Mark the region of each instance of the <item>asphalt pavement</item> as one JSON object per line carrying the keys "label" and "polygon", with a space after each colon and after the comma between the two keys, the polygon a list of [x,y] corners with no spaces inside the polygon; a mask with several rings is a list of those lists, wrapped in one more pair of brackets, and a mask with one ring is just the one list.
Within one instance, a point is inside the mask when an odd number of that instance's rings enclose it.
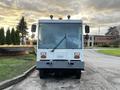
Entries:
{"label": "asphalt pavement", "polygon": [[86,70],[82,72],[82,76],[81,79],[74,79],[73,77],[63,78],[52,78],[40,79],[38,73],[38,71],[34,71],[28,78],[21,82],[17,84],[6,89],[4,90],[120,90],[120,57],[111,56],[98,53],[95,50],[91,49],[86,49],[88,50],[84,50],[85,69]]}

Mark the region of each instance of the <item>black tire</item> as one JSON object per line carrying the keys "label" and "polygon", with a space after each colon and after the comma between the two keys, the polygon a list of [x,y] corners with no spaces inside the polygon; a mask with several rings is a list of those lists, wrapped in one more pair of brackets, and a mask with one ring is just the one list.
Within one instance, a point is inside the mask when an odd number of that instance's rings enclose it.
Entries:
{"label": "black tire", "polygon": [[45,76],[44,70],[39,70],[39,76],[41,79],[46,77]]}
{"label": "black tire", "polygon": [[81,77],[81,70],[76,70],[76,79],[80,79]]}

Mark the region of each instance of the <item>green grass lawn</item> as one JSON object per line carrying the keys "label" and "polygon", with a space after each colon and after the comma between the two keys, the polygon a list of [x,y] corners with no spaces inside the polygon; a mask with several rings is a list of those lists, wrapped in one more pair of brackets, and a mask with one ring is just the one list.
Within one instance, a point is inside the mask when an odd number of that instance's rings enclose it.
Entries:
{"label": "green grass lawn", "polygon": [[120,49],[107,49],[103,50],[98,50],[99,53],[108,54],[108,55],[119,56],[120,58]]}
{"label": "green grass lawn", "polygon": [[35,56],[31,54],[27,55],[17,56],[0,56],[0,82],[4,80],[6,80],[21,74],[27,70],[35,64]]}

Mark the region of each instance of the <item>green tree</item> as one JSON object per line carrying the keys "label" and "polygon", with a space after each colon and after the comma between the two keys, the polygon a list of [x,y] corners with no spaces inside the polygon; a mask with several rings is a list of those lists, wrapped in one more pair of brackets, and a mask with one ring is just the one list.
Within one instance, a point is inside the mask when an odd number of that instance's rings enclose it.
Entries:
{"label": "green tree", "polygon": [[13,45],[17,44],[16,43],[16,39],[15,41],[16,37],[14,28],[12,28],[11,35],[11,40]]}
{"label": "green tree", "polygon": [[11,35],[9,27],[6,33],[6,44],[10,45],[12,43],[11,40]]}
{"label": "green tree", "polygon": [[0,45],[4,45],[5,43],[5,39],[4,28],[1,28],[0,31]]}
{"label": "green tree", "polygon": [[20,34],[21,32],[22,42],[22,46],[24,43],[24,38],[27,34],[27,30],[26,32],[27,28],[27,24],[23,16],[17,26],[17,30],[18,30]]}
{"label": "green tree", "polygon": [[20,45],[20,38],[19,31],[17,29],[15,33],[15,39],[16,37],[15,41],[15,45]]}

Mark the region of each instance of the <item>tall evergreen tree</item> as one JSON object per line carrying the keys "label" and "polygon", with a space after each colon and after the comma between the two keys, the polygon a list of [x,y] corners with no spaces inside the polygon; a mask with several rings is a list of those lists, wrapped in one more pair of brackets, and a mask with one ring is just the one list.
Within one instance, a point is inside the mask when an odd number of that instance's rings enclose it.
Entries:
{"label": "tall evergreen tree", "polygon": [[16,37],[15,41],[15,45],[20,45],[20,38],[19,31],[17,29],[15,32],[15,39]]}
{"label": "tall evergreen tree", "polygon": [[2,32],[0,27],[0,45],[2,45],[2,36],[1,32]]}
{"label": "tall evergreen tree", "polygon": [[9,27],[6,33],[6,44],[10,45],[12,43],[11,40],[11,35]]}
{"label": "tall evergreen tree", "polygon": [[0,45],[6,44],[5,43],[5,39],[4,28],[1,28],[0,31]]}
{"label": "tall evergreen tree", "polygon": [[26,29],[27,31],[27,24],[24,18],[25,17],[22,17],[18,25],[17,24],[17,29],[21,34],[22,40],[22,44],[24,44],[24,37],[25,37],[27,33]]}
{"label": "tall evergreen tree", "polygon": [[13,45],[15,45],[16,40],[14,39],[16,39],[15,32],[14,28],[12,28],[11,35],[11,40]]}

